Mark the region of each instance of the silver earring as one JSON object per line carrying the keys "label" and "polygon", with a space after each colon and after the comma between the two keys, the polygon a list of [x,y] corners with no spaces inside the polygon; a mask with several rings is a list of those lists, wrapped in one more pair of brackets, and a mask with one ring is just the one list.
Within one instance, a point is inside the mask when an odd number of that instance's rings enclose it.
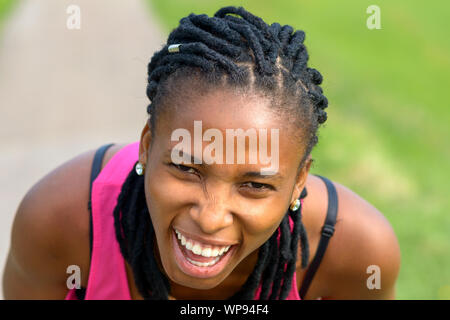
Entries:
{"label": "silver earring", "polygon": [[295,201],[291,203],[290,208],[291,211],[295,211],[299,209],[300,205],[301,204],[299,199],[296,199]]}
{"label": "silver earring", "polygon": [[136,173],[140,176],[144,174],[144,165],[143,165],[139,162],[138,162],[135,167]]}

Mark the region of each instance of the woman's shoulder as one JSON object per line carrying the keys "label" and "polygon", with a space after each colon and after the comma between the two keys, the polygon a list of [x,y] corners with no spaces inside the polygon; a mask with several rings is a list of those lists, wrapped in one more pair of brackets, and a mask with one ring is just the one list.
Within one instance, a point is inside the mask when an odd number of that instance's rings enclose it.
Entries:
{"label": "woman's shoulder", "polygon": [[[24,206],[32,208],[35,208],[32,219],[34,222],[36,219],[43,220],[47,223],[53,223],[60,228],[63,226],[70,226],[69,230],[88,232],[89,220],[88,199],[89,201],[90,178],[93,161],[97,148],[95,148],[81,153],[58,166],[35,183],[25,195],[18,209]],[[113,156],[127,144],[113,144],[105,153],[102,162],[101,168],[103,169]],[[87,226],[85,229],[81,226]]]}
{"label": "woman's shoulder", "polygon": [[[342,184],[330,179],[336,189],[338,201],[337,219],[334,233],[330,240],[324,256],[310,286],[307,297],[327,296],[332,298],[369,299],[376,297],[392,297],[393,286],[399,270],[400,254],[398,242],[392,227],[387,219],[377,208],[355,192]],[[325,183],[317,176],[309,174],[306,186],[308,194],[304,201],[304,222],[310,243],[310,253],[309,266],[317,250],[328,207],[328,195]],[[370,276],[371,268],[383,270],[382,286],[383,290],[370,290],[367,286],[367,280]],[[298,268],[300,275],[304,276],[307,269]],[[299,278],[297,283],[302,284]]]}
{"label": "woman's shoulder", "polygon": [[[69,160],[58,167],[44,177],[30,190],[32,198],[42,206],[47,206],[46,211],[44,207],[42,211],[53,216],[47,218],[41,217],[46,222],[59,228],[64,227],[63,240],[66,246],[72,248],[71,258],[74,252],[77,256],[86,256],[86,251],[89,255],[89,217],[90,213],[88,207],[90,184],[90,178],[93,161],[97,148],[82,153]],[[102,170],[106,165],[126,144],[115,144],[106,150],[101,165]]]}
{"label": "woman's shoulder", "polygon": [[[81,270],[81,280],[82,284],[87,282],[89,263],[89,213],[88,206],[91,168],[95,153],[97,149],[92,149],[84,152],[63,163],[44,176],[28,190],[19,205],[13,222],[9,260],[10,272],[14,273],[16,271],[37,272],[36,277],[46,278],[53,277],[58,281],[67,278],[66,270],[69,265],[78,265]],[[115,144],[106,151],[102,163],[102,169],[113,156],[128,144]]]}

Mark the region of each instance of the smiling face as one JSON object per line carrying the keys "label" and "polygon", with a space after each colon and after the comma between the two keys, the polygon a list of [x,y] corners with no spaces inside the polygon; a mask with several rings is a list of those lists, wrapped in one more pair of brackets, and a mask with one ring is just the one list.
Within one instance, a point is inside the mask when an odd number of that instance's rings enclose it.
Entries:
{"label": "smiling face", "polygon": [[[294,133],[295,128],[287,124],[286,117],[273,109],[269,100],[255,94],[244,94],[229,90],[215,90],[196,95],[189,99],[171,100],[172,105],[159,115],[153,137],[148,126],[143,129],[140,145],[140,162],[145,164],[145,189],[147,203],[156,236],[158,257],[164,272],[172,282],[182,286],[198,289],[209,289],[217,286],[228,277],[242,261],[257,250],[277,229],[291,202],[298,198],[305,184],[310,161],[298,172],[299,164],[304,154],[305,146]],[[258,163],[248,163],[250,151],[249,142],[245,144],[245,163],[237,164],[218,163],[206,164],[204,159],[202,164],[187,163],[175,164],[170,151],[180,142],[171,140],[172,133],[177,129],[187,129],[194,138],[194,121],[202,121],[202,134],[209,129],[217,129],[223,136],[223,150],[226,150],[226,129],[266,129],[269,134],[272,129],[279,129],[279,139],[276,141],[267,133],[268,153],[274,143],[278,144],[278,170],[276,175],[259,175],[261,169],[268,167],[258,159]],[[210,145],[211,141],[201,141],[202,152]]]}

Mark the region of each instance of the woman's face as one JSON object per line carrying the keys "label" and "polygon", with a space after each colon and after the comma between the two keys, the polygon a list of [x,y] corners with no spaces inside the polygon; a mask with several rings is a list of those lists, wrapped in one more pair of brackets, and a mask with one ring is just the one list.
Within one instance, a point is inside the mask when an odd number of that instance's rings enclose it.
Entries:
{"label": "woman's face", "polygon": [[[191,99],[179,99],[159,116],[154,138],[147,126],[143,129],[140,146],[140,162],[146,164],[145,175],[145,188],[147,203],[155,232],[160,260],[165,273],[173,282],[183,286],[199,289],[210,289],[222,282],[236,267],[239,263],[262,245],[278,227],[290,203],[298,198],[305,183],[309,165],[304,166],[298,175],[298,166],[304,153],[304,144],[287,124],[286,118],[270,108],[269,101],[257,95],[245,95],[226,90],[218,90],[197,95]],[[257,155],[261,150],[262,145],[251,148],[248,139],[243,147],[231,139],[227,134],[227,130],[255,130],[259,142],[267,138],[267,155],[272,157],[270,165],[258,156],[256,162],[250,163],[251,155]],[[181,150],[181,145],[189,147],[182,150],[187,158],[194,156],[199,163],[177,162],[171,149]],[[172,138],[172,133],[189,132],[191,140],[185,135]],[[275,168],[271,174],[263,174],[261,169],[270,167]],[[238,152],[245,154],[245,161],[238,162]],[[208,140],[202,136],[206,133],[214,133],[214,137]],[[212,140],[217,143],[212,152]],[[223,157],[212,158],[219,155],[222,149]],[[278,137],[272,133],[278,130]],[[258,129],[267,129],[265,133]]]}

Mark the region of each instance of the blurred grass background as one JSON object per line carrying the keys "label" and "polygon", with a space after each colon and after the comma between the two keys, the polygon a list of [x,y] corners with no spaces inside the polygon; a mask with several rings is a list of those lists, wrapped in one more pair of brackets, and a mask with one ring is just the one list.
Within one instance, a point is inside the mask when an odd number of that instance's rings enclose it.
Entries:
{"label": "blurred grass background", "polygon": [[12,0],[0,0],[0,32],[1,32],[3,24],[3,22],[5,18],[12,8],[13,6],[14,1]]}
{"label": "blurred grass background", "polygon": [[[314,165],[312,172],[324,175],[348,187],[376,206],[390,221],[399,239],[402,255],[402,264],[397,286],[397,299],[450,299],[450,217],[446,211],[450,208],[449,191],[450,154],[448,98],[444,95],[449,89],[450,59],[450,39],[449,35],[450,3],[445,1],[425,2],[400,0],[393,3],[385,0],[371,1],[357,0],[337,2],[329,1],[299,1],[289,0],[267,1],[145,0],[151,9],[155,11],[167,33],[178,24],[179,19],[192,12],[212,15],[218,8],[229,5],[243,6],[269,23],[289,24],[306,32],[305,42],[310,56],[309,65],[319,70],[324,77],[324,91],[329,101],[328,120],[319,131],[319,143],[313,151]],[[366,8],[373,3],[381,8],[381,30],[368,30]],[[3,21],[16,1],[0,0],[0,33]]]}
{"label": "blurred grass background", "polygon": [[[450,159],[449,128],[450,118],[448,97],[450,66],[450,2],[442,1],[430,2],[410,1],[298,1],[288,0],[266,1],[147,0],[168,32],[177,26],[179,19],[191,13],[212,15],[221,7],[231,5],[242,6],[270,23],[289,24],[306,32],[306,44],[310,57],[309,64],[320,71],[324,77],[324,91],[329,100],[328,121],[319,131],[319,142],[312,154],[316,161],[311,172],[322,174],[347,186],[378,208],[391,223],[399,239],[402,255],[402,264],[397,286],[397,299],[450,299],[450,246],[449,185]],[[377,4],[381,10],[381,29],[369,30],[366,25],[368,5]]]}

